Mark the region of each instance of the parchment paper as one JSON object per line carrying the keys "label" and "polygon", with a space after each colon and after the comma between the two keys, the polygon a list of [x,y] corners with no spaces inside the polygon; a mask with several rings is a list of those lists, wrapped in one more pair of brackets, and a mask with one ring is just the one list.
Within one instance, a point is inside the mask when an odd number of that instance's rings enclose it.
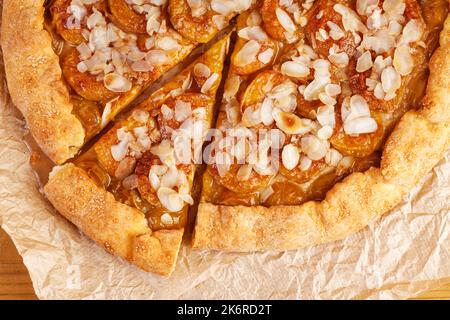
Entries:
{"label": "parchment paper", "polygon": [[172,276],[167,278],[146,273],[120,259],[110,255],[82,234],[70,223],[58,214],[40,193],[36,178],[29,165],[29,153],[22,139],[26,133],[25,124],[8,96],[1,62],[0,79],[0,224],[12,238],[30,273],[37,296],[42,299],[322,299],[370,298],[375,299],[405,298],[414,296],[450,280],[450,226],[449,222],[450,200],[450,152],[433,170],[404,200],[396,209],[364,230],[342,241],[295,251],[246,254],[236,254],[206,251],[192,251],[185,242],[180,253],[176,270]]}

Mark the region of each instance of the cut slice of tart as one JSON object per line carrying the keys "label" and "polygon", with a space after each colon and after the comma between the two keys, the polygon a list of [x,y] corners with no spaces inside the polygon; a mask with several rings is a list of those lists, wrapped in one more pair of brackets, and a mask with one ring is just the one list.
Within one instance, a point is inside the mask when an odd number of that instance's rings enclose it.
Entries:
{"label": "cut slice of tart", "polygon": [[173,271],[187,219],[189,205],[194,204],[191,193],[196,165],[196,156],[201,150],[205,136],[212,123],[216,93],[221,81],[225,55],[229,44],[229,35],[217,42],[205,53],[172,80],[157,91],[105,134],[86,152],[70,163],[54,169],[44,190],[47,197],[57,210],[78,227],[88,236],[102,245],[109,252],[123,257],[144,270],[166,275]]}
{"label": "cut slice of tart", "polygon": [[[428,84],[427,97],[423,100],[428,74],[428,59],[434,51],[438,36],[448,12],[448,3],[444,1],[393,0],[389,1],[290,1],[264,0],[253,10],[241,15],[238,20],[238,38],[232,56],[222,104],[216,126],[221,132],[213,143],[209,165],[204,175],[202,196],[193,237],[193,247],[238,251],[248,251],[272,249],[288,250],[340,239],[361,229],[396,205],[405,193],[404,184],[386,173],[394,171],[402,176],[412,174],[404,163],[415,162],[417,166],[429,170],[443,154],[449,144],[448,99],[437,102],[433,86],[448,89],[448,63],[443,62],[443,51],[448,52],[448,20],[437,52],[430,69],[432,82]],[[410,152],[424,148],[427,157],[411,160]],[[442,119],[426,118],[430,110],[445,110]],[[401,118],[406,115],[392,135],[401,137],[384,142]],[[436,134],[433,146],[428,146],[424,139]],[[418,132],[405,127],[408,122],[421,128]],[[424,110],[407,112],[425,105]],[[388,161],[395,156],[396,162]]]}
{"label": "cut slice of tart", "polygon": [[[73,157],[88,140],[98,133],[122,110],[153,82],[187,56],[201,40],[209,40],[228,24],[228,20],[246,7],[230,5],[226,17],[215,12],[216,5],[207,5],[208,21],[221,21],[211,29],[202,25],[197,15],[192,22],[199,22],[207,32],[207,37],[198,39],[187,29],[183,28],[177,23],[174,28],[170,20],[179,21],[180,8],[168,1],[133,0],[5,0],[3,6],[3,19],[10,22],[2,24],[2,45],[9,88],[12,99],[23,114],[33,136],[41,148],[53,161],[60,164]],[[187,18],[191,13],[189,5],[184,14]],[[236,1],[226,1],[232,5]],[[192,34],[188,38],[182,34]]]}

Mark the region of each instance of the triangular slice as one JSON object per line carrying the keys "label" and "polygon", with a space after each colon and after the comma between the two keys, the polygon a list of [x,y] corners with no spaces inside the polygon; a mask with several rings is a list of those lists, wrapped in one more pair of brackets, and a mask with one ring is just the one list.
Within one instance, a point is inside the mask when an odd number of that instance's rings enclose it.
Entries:
{"label": "triangular slice", "polygon": [[[306,1],[301,5],[295,1],[263,0],[259,8],[238,16],[238,37],[232,57],[221,109],[216,126],[222,132],[204,176],[202,198],[199,206],[193,240],[193,247],[240,251],[275,249],[288,250],[339,239],[360,229],[373,218],[382,214],[399,199],[399,191],[391,192],[393,185],[384,184],[379,167],[384,139],[409,108],[417,107],[424,94],[427,72],[427,57],[433,52],[437,34],[436,19],[442,24],[442,14],[424,21],[422,13],[429,11],[433,4],[404,0],[395,1],[395,9],[385,2],[370,4],[363,1]],[[353,173],[367,171],[363,174],[354,174],[342,183],[343,179]],[[380,189],[380,194],[372,194],[371,189]]]}
{"label": "triangular slice", "polygon": [[[214,11],[207,0],[207,11],[194,11],[202,16],[193,17],[189,6],[178,7],[176,1],[126,0],[30,0],[22,1],[5,0],[2,27],[2,44],[10,94],[14,102],[24,115],[31,132],[41,149],[55,162],[60,164],[76,155],[84,144],[104,127],[148,86],[171,68],[187,57],[200,40],[209,40],[228,24],[229,19],[238,13],[238,8],[222,6],[218,10],[222,12],[226,9],[226,17]],[[206,30],[206,20],[211,28],[207,28],[207,36],[197,39],[195,30]],[[181,16],[184,22],[191,21],[189,30],[179,23]],[[189,38],[183,36],[177,30],[184,34],[192,34]],[[172,27],[171,19],[177,23]],[[226,1],[231,5],[236,1]]]}
{"label": "triangular slice", "polygon": [[190,144],[194,137],[198,139],[197,150],[201,150],[203,139],[211,125],[214,109],[216,92],[220,84],[225,55],[229,44],[229,35],[215,44],[204,54],[171,81],[151,95],[149,99],[134,109],[127,117],[112,128],[85,153],[70,163],[54,169],[44,190],[48,198],[58,211],[80,228],[85,234],[105,247],[107,251],[122,257],[145,270],[166,275],[173,271],[184,230],[189,204],[193,204],[191,190],[196,167]]}

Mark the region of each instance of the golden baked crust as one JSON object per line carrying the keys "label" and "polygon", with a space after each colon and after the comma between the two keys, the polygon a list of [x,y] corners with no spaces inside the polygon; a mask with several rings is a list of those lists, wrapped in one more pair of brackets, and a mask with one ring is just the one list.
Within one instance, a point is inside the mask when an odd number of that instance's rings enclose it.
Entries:
{"label": "golden baked crust", "polygon": [[207,203],[200,203],[192,242],[193,248],[204,248],[233,251],[249,251],[273,249],[280,250],[289,250],[341,239],[360,230],[393,208],[402,198],[441,158],[450,145],[450,120],[448,91],[449,87],[450,65],[448,58],[450,51],[450,17],[447,17],[440,39],[440,45],[430,62],[430,75],[425,100],[425,107],[418,111],[410,111],[405,114],[387,141],[383,154],[380,170],[373,168],[363,173],[354,173],[333,187],[322,202],[309,202],[299,206],[248,207],[215,205]]}
{"label": "golden baked crust", "polygon": [[3,5],[3,21],[14,21],[14,23],[2,23],[1,39],[9,91],[14,103],[23,114],[35,139],[43,150],[53,160],[57,163],[62,163],[76,154],[84,142],[85,134],[82,124],[72,113],[72,105],[69,98],[68,90],[62,79],[62,75],[58,57],[52,49],[50,36],[44,29],[44,0],[4,0]]}
{"label": "golden baked crust", "polygon": [[108,252],[119,256],[135,264],[146,271],[167,275],[173,271],[184,231],[183,229],[173,230],[164,230],[153,232],[149,228],[143,213],[136,209],[123,204],[115,200],[112,194],[97,186],[85,171],[71,164],[67,164],[55,170],[49,182],[44,188],[45,194],[59,212],[74,224],[93,240],[103,245]]}

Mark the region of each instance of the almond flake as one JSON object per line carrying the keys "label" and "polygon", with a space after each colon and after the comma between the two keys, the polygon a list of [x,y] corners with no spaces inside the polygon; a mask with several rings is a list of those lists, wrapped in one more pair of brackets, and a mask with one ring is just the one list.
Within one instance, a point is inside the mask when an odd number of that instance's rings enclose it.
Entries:
{"label": "almond flake", "polygon": [[162,187],[158,189],[157,194],[158,198],[163,206],[168,210],[171,212],[177,212],[182,210],[184,206],[184,202],[179,194],[174,190],[169,188],[163,187]]}
{"label": "almond flake", "polygon": [[214,85],[219,78],[219,74],[215,73],[214,73],[206,80],[201,89],[201,92],[205,94],[209,92],[209,91]]}
{"label": "almond flake", "polygon": [[286,169],[291,170],[295,168],[298,164],[300,159],[300,152],[298,148],[294,145],[292,144],[288,144],[283,148],[282,155],[282,161],[283,165]]}
{"label": "almond flake", "polygon": [[366,71],[371,69],[373,65],[372,57],[370,52],[368,51],[367,51],[359,57],[357,61],[356,67],[356,71],[360,73],[362,73]]}
{"label": "almond flake", "polygon": [[210,68],[206,65],[202,63],[197,63],[194,67],[193,72],[196,77],[201,77],[206,78],[210,77],[211,73],[211,72]]}
{"label": "almond flake", "polygon": [[234,64],[238,67],[243,67],[255,61],[256,61],[256,57],[260,50],[260,43],[254,40],[250,40],[242,47],[236,55],[234,60]]}
{"label": "almond flake", "polygon": [[325,157],[329,149],[329,144],[326,140],[322,140],[313,135],[307,135],[301,138],[301,143],[302,151],[312,160],[319,160]]}
{"label": "almond flake", "polygon": [[308,76],[310,73],[310,69],[306,66],[302,64],[292,61],[287,61],[282,64],[281,69],[281,73],[288,76],[292,77],[301,78]]}
{"label": "almond flake", "polygon": [[351,135],[355,135],[371,133],[375,132],[378,128],[378,124],[377,123],[373,118],[369,117],[360,117],[356,118],[348,118],[344,123],[344,129],[345,133]]}
{"label": "almond flake", "polygon": [[132,84],[129,80],[122,76],[114,73],[110,73],[104,77],[104,84],[107,89],[113,92],[122,93],[127,92],[132,89]]}
{"label": "almond flake", "polygon": [[393,65],[398,73],[402,76],[405,76],[411,73],[413,69],[414,64],[412,56],[410,52],[410,47],[408,46],[403,45],[398,47],[397,47],[394,54]]}
{"label": "almond flake", "polygon": [[270,48],[267,49],[258,55],[258,59],[261,63],[266,64],[267,64],[271,61],[274,54],[274,50]]}
{"label": "almond flake", "polygon": [[296,31],[296,27],[294,23],[288,13],[282,9],[278,7],[277,7],[275,11],[278,21],[285,30],[289,33],[290,33],[294,34]]}

